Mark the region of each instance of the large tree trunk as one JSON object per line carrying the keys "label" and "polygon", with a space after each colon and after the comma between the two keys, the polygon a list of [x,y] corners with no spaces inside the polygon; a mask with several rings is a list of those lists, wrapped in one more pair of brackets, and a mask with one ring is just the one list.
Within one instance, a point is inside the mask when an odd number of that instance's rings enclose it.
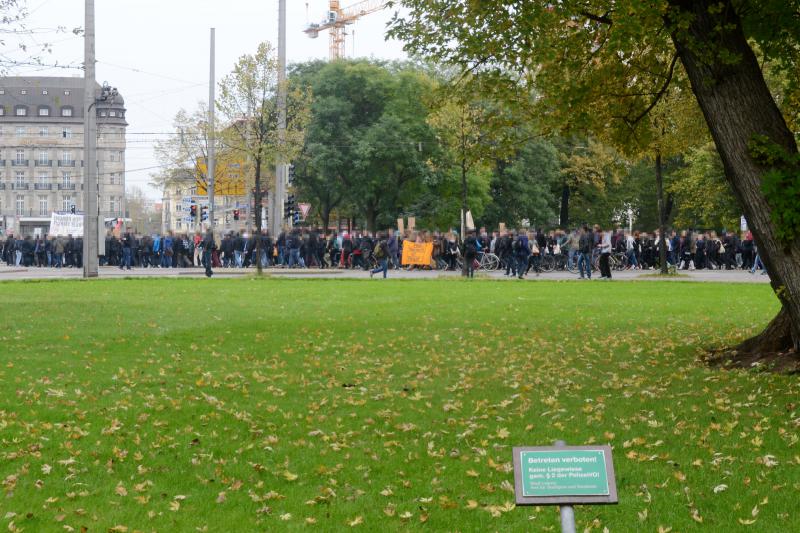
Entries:
{"label": "large tree trunk", "polygon": [[657,197],[659,217],[659,253],[660,269],[662,274],[668,274],[666,237],[666,208],[664,200],[663,187],[663,177],[662,156],[660,150],[657,150],[655,157],[655,172],[657,192]]}
{"label": "large tree trunk", "polygon": [[[467,176],[466,157],[462,151],[461,174],[461,191],[462,195],[461,202],[461,241],[462,247],[466,237],[466,219],[468,207],[468,191]],[[467,277],[468,273],[468,264],[465,256],[463,260],[462,276]]]}
{"label": "large tree trunk", "polygon": [[377,216],[377,209],[374,204],[370,203],[366,208],[365,212],[367,231],[374,234],[376,226]]}
{"label": "large tree trunk", "polygon": [[[260,158],[256,158],[255,175],[255,211],[256,231],[254,236],[256,240],[256,256],[257,274],[261,277],[263,270],[261,262],[262,244],[261,235],[263,223],[262,218],[262,201],[261,178],[261,162]],[[277,212],[275,216],[280,216]]]}
{"label": "large tree trunk", "polygon": [[565,230],[569,230],[569,210],[570,192],[570,188],[568,184],[564,183],[562,186],[561,200],[560,205],[560,227]]}
{"label": "large tree trunk", "polygon": [[[761,189],[762,177],[767,170],[751,156],[749,144],[756,135],[765,136],[789,154],[797,154],[797,145],[764,80],[761,69],[741,27],[741,21],[730,0],[670,0],[671,6],[691,16],[687,30],[674,30],[672,38],[724,165],[726,176],[744,212],[770,276],[773,289],[783,304],[783,312],[769,325],[768,334],[751,339],[737,349],[753,353],[792,350],[796,352],[800,346],[800,240],[796,238],[790,243],[779,242],[771,215],[771,209]],[[739,58],[732,63],[730,57]]]}
{"label": "large tree trunk", "polygon": [[320,215],[323,229],[322,234],[327,237],[329,231],[329,227],[330,219],[331,209],[327,207],[320,209]]}

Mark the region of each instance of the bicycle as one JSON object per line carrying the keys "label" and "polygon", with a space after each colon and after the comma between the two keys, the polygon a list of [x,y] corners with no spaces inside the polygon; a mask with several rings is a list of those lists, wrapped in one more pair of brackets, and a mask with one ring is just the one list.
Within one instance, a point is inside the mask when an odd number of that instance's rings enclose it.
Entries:
{"label": "bicycle", "polygon": [[478,268],[483,271],[493,271],[497,270],[500,266],[500,260],[498,256],[492,253],[486,252],[480,252],[477,259],[478,263]]}

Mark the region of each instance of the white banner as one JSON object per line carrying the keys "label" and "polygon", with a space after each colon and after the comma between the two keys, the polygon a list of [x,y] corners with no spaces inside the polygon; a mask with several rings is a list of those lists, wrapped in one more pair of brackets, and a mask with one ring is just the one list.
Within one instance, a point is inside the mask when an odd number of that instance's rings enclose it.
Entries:
{"label": "white banner", "polygon": [[84,219],[83,215],[67,214],[61,214],[53,212],[51,216],[49,235],[58,236],[66,236],[71,235],[74,237],[83,237],[83,225]]}

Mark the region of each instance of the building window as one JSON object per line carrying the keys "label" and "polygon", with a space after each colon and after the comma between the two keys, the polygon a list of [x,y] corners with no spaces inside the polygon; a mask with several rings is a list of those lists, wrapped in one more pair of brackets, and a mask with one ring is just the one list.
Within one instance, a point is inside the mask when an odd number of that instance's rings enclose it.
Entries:
{"label": "building window", "polygon": [[49,173],[45,172],[40,172],[38,175],[38,183],[42,185],[49,183],[50,176]]}
{"label": "building window", "polygon": [[4,106],[0,106],[0,116],[5,116],[5,108]]}
{"label": "building window", "polygon": [[40,196],[39,199],[39,216],[44,216],[49,215],[48,199],[47,196]]}
{"label": "building window", "polygon": [[72,137],[72,132],[71,128],[64,128],[62,132],[62,137],[66,139],[71,139]]}
{"label": "building window", "polygon": [[22,95],[26,95],[27,94],[27,90],[24,90],[24,89],[20,91],[21,96]]}
{"label": "building window", "polygon": [[19,216],[23,216],[25,213],[25,197],[21,195],[17,195],[16,200],[16,215]]}
{"label": "building window", "polygon": [[45,151],[40,151],[38,161],[40,165],[48,165],[49,163],[49,152]]}
{"label": "building window", "polygon": [[4,89],[0,89],[0,95],[4,95],[5,94],[5,90]]}
{"label": "building window", "polygon": [[15,160],[16,164],[20,165],[24,164],[25,158],[25,151],[22,149],[17,149],[16,152],[16,158]]}
{"label": "building window", "polygon": [[62,184],[64,188],[70,188],[72,184],[71,173],[72,172],[62,172]]}
{"label": "building window", "polygon": [[70,107],[63,107],[61,111],[62,118],[63,117],[72,117],[73,115],[73,109]]}
{"label": "building window", "polygon": [[26,133],[26,128],[24,127],[17,127],[16,130],[16,136],[19,137],[24,137]]}
{"label": "building window", "polygon": [[114,110],[110,111],[109,112],[109,116],[112,117],[116,117],[116,111],[112,111]]}
{"label": "building window", "polygon": [[25,172],[23,171],[17,171],[15,174],[15,183],[16,187],[21,188],[25,186]]}
{"label": "building window", "polygon": [[49,129],[46,127],[41,127],[39,132],[39,136],[42,137],[48,137],[49,135]]}
{"label": "building window", "polygon": [[70,91],[69,90],[65,90],[64,93],[65,96],[69,96],[70,95]]}
{"label": "building window", "polygon": [[67,212],[71,211],[72,207],[75,205],[75,201],[73,195],[64,195],[62,198],[62,211]]}
{"label": "building window", "polygon": [[15,111],[15,115],[18,116],[27,116],[27,108],[23,106],[17,106]]}
{"label": "building window", "polygon": [[61,160],[64,165],[71,165],[72,163],[72,153],[68,151],[63,151],[62,154]]}
{"label": "building window", "polygon": [[109,212],[115,215],[118,211],[118,204],[117,197],[113,196],[109,196]]}
{"label": "building window", "polygon": [[49,116],[49,108],[45,107],[40,107],[38,111],[38,115],[44,117]]}

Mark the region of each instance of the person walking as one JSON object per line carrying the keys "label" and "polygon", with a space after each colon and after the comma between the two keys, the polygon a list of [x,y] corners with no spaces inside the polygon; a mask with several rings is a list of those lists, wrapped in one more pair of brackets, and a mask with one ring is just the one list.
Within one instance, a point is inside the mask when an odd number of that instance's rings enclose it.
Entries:
{"label": "person walking", "polygon": [[390,254],[391,252],[387,240],[384,236],[379,234],[373,251],[373,255],[378,262],[378,267],[370,271],[370,278],[374,277],[375,274],[382,272],[383,274],[383,278],[386,279],[388,272],[388,265],[390,258]]}
{"label": "person walking", "polygon": [[121,264],[119,265],[119,269],[127,268],[127,270],[131,270],[132,258],[132,254],[133,238],[129,231],[126,231],[123,237],[122,242],[122,249],[123,255]]}
{"label": "person walking", "polygon": [[531,251],[531,244],[528,236],[525,231],[520,231],[516,240],[516,245],[514,248],[515,255],[517,263],[517,271],[518,279],[523,279],[527,271],[527,267],[530,259]]}
{"label": "person walking", "polygon": [[600,253],[599,264],[601,275],[600,279],[611,280],[612,278],[610,266],[610,257],[612,249],[611,238],[611,231],[601,232],[601,238],[598,246]]}
{"label": "person walking", "polygon": [[202,260],[205,267],[205,275],[210,278],[213,274],[212,267],[213,255],[213,251],[216,250],[216,243],[214,237],[213,230],[208,229],[199,245],[202,247]]}
{"label": "person walking", "polygon": [[464,266],[463,275],[469,278],[474,278],[474,266],[478,252],[479,246],[475,230],[470,230],[464,242]]}
{"label": "person walking", "polygon": [[579,235],[578,250],[578,267],[580,275],[580,279],[586,279],[591,280],[592,271],[592,267],[591,263],[594,238],[592,231],[587,225],[584,225]]}

